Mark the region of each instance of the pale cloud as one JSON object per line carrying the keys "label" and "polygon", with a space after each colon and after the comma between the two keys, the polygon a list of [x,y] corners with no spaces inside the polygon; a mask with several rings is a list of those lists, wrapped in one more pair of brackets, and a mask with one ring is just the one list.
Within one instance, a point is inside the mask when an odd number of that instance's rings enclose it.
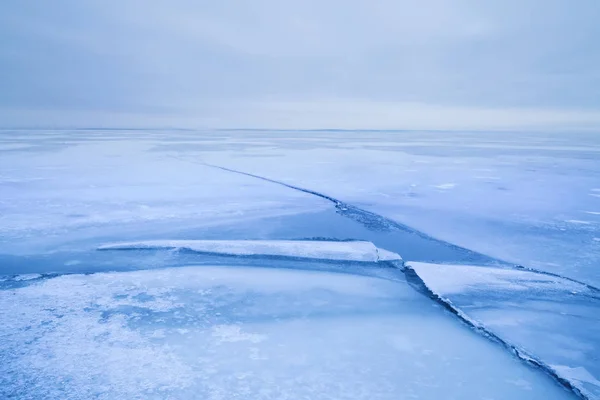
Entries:
{"label": "pale cloud", "polygon": [[245,127],[299,127],[466,129],[572,128],[592,129],[598,125],[600,75],[596,67],[600,61],[598,45],[600,5],[596,0],[572,2],[564,0],[496,1],[455,0],[301,1],[156,1],[126,0],[118,2],[62,0],[54,2],[7,0],[0,5],[0,115],[5,126],[26,113],[29,117],[20,123],[42,125],[46,122],[90,118],[84,125],[105,124],[106,118],[96,119],[92,116],[114,115],[114,121],[135,115],[146,121],[171,121],[169,125],[205,125]]}

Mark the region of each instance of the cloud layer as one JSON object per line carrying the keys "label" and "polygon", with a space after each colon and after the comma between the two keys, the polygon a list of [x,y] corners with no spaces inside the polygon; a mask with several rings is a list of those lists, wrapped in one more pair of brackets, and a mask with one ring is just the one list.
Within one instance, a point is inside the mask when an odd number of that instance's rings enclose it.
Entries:
{"label": "cloud layer", "polygon": [[474,1],[466,0],[294,1],[257,0],[251,2],[157,1],[125,0],[120,2],[63,0],[48,3],[31,0],[5,0],[0,6],[0,125],[88,125],[122,124],[215,127],[348,128],[409,129],[466,129],[557,128],[595,129],[600,127],[600,46],[596,43],[599,36],[600,4],[595,0]]}

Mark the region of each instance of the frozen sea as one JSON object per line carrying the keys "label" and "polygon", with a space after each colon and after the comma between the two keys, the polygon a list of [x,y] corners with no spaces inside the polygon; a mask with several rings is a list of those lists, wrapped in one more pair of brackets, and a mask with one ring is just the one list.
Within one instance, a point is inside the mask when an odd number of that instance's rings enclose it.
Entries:
{"label": "frozen sea", "polygon": [[600,134],[454,132],[95,130],[0,130],[0,398],[33,399],[363,399],[529,399],[600,398],[600,164]]}

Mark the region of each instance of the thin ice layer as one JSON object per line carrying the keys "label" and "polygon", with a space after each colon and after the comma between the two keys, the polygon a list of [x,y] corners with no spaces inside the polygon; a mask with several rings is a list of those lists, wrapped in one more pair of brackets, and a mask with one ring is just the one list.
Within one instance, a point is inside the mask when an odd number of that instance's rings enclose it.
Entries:
{"label": "thin ice layer", "polygon": [[431,291],[460,311],[477,325],[484,327],[528,355],[538,360],[590,398],[600,398],[600,297],[598,291],[576,282],[549,275],[521,270],[459,265],[445,265],[410,262],[406,264],[413,269]]}
{"label": "thin ice layer", "polygon": [[373,243],[364,241],[348,241],[344,242],[332,241],[270,240],[153,240],[143,241],[107,244],[99,247],[100,250],[166,249],[183,249],[206,253],[249,256],[253,255],[293,257],[334,260],[376,262],[381,261],[402,260],[398,254],[377,248]]}
{"label": "thin ice layer", "polygon": [[270,268],[228,267],[188,267],[143,271],[64,276],[38,281],[22,288],[0,291],[0,397],[80,399],[168,399],[353,399],[479,399],[488,398],[567,399],[570,395],[538,371],[527,367],[496,346],[474,334],[406,284],[399,270],[396,281],[346,274]]}

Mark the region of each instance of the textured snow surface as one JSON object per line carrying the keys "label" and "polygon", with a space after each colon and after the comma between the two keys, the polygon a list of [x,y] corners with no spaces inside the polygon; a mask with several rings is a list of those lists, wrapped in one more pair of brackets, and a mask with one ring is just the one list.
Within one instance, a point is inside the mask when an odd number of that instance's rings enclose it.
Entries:
{"label": "textured snow surface", "polygon": [[545,364],[590,398],[600,398],[600,292],[581,284],[560,278],[529,271],[458,265],[441,265],[413,262],[407,262],[431,291],[447,301],[469,318],[511,344]]}
{"label": "textured snow surface", "polygon": [[156,249],[182,249],[210,253],[247,256],[252,255],[277,256],[322,259],[373,262],[397,260],[402,259],[399,255],[376,247],[371,242],[359,241],[342,242],[326,241],[243,240],[239,241],[219,240],[154,240],[146,241],[106,244],[99,247],[100,250]]}
{"label": "textured snow surface", "polygon": [[39,399],[199,399],[393,399],[404,398],[427,399],[568,399],[571,395],[537,370],[527,367],[499,347],[471,332],[404,282],[400,270],[395,280],[336,273],[271,268],[215,267],[208,266],[85,275],[69,275],[39,280],[20,288],[0,291],[0,398]]}

